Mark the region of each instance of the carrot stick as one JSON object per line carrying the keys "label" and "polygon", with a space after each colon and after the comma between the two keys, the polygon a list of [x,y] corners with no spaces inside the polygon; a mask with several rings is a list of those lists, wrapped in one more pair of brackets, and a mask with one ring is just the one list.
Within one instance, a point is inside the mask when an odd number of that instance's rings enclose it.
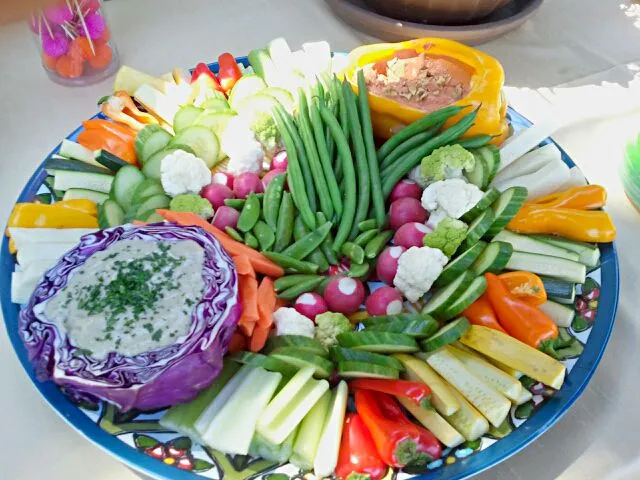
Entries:
{"label": "carrot stick", "polygon": [[145,222],[137,220],[133,220],[131,223],[136,226],[145,226],[148,224]]}
{"label": "carrot stick", "polygon": [[287,307],[289,304],[290,303],[286,300],[279,298],[276,299],[276,303],[275,310],[276,310],[283,307]]}
{"label": "carrot stick", "polygon": [[256,279],[252,277],[244,275],[239,275],[239,287],[240,299],[243,310],[237,326],[248,337],[252,336],[255,326],[259,319],[258,308],[258,302],[257,298],[258,294],[258,284]]}
{"label": "carrot stick", "polygon": [[226,234],[193,213],[171,211],[163,209],[158,209],[157,212],[167,220],[185,226],[191,225],[200,227],[212,234],[221,244],[224,249],[232,256],[246,255],[256,271],[262,274],[277,278],[284,275],[284,270],[279,266],[268,259],[256,251],[239,242],[232,239]]}
{"label": "carrot stick", "polygon": [[255,278],[256,274],[254,269],[249,259],[246,255],[237,255],[232,257],[236,267],[238,275],[244,275],[249,276]]}
{"label": "carrot stick", "polygon": [[270,327],[273,323],[273,312],[275,311],[277,298],[276,295],[273,281],[268,277],[264,277],[260,284],[257,294],[258,312],[259,315],[258,320],[258,327]]}
{"label": "carrot stick", "polygon": [[247,340],[245,336],[240,332],[236,331],[233,335],[230,341],[228,348],[228,353],[234,353],[240,351],[246,350],[247,346]]}
{"label": "carrot stick", "polygon": [[250,320],[245,318],[244,322],[242,322],[242,317],[241,320],[242,323],[239,322],[238,325],[239,330],[247,337],[249,338],[253,335],[255,328],[257,324],[257,321],[248,321]]}
{"label": "carrot stick", "polygon": [[270,332],[271,326],[266,327],[258,324],[255,329],[249,343],[249,349],[253,352],[257,352],[264,348]]}

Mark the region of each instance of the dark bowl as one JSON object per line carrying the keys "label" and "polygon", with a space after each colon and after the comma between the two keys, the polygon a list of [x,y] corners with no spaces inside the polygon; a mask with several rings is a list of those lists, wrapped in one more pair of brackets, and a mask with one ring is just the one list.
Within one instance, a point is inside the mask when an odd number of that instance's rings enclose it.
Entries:
{"label": "dark bowl", "polygon": [[461,24],[471,22],[486,16],[510,2],[512,0],[365,0],[366,4],[374,10],[384,15],[395,19],[435,25],[440,24]]}

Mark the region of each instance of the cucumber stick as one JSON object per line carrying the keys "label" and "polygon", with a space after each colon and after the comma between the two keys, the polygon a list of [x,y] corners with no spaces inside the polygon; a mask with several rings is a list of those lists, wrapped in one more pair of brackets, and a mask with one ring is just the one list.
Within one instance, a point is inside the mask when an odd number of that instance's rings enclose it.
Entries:
{"label": "cucumber stick", "polygon": [[227,357],[232,361],[241,364],[264,368],[266,370],[281,373],[285,377],[291,377],[297,373],[298,368],[288,363],[273,357],[269,357],[265,355],[257,353],[243,351],[241,352],[237,352]]}
{"label": "cucumber stick", "polygon": [[317,453],[320,440],[327,417],[332,404],[332,394],[328,389],[320,398],[304,418],[301,424],[293,447],[293,451],[289,460],[291,463],[304,470],[312,470]]}
{"label": "cucumber stick", "polygon": [[337,466],[340,444],[349,393],[346,381],[340,381],[332,395],[332,403],[322,433],[314,462],[314,473],[316,477],[322,478],[326,478],[330,476]]}
{"label": "cucumber stick", "polygon": [[584,264],[562,258],[530,253],[520,252],[515,251],[504,268],[510,270],[520,270],[529,271],[536,274],[548,276],[580,284],[584,283],[586,278],[586,267]]}
{"label": "cucumber stick", "polygon": [[551,301],[548,301],[538,307],[541,310],[551,318],[557,326],[562,327],[569,328],[575,316],[575,310],[572,305],[570,306],[563,305],[559,303]]}
{"label": "cucumber stick", "polygon": [[466,439],[439,414],[433,410],[424,408],[417,405],[411,400],[405,397],[395,397],[413,416],[421,424],[436,436],[446,447],[453,448],[463,443]]}
{"label": "cucumber stick", "polygon": [[560,248],[574,252],[579,255],[579,261],[592,269],[598,265],[600,258],[600,251],[597,245],[569,240],[556,237],[540,235],[536,235],[531,237],[541,241],[542,241]]}
{"label": "cucumber stick", "polygon": [[56,190],[65,191],[73,188],[77,188],[91,190],[103,193],[109,193],[112,184],[115,178],[111,174],[91,173],[62,170],[55,170],[51,172],[54,176],[54,183],[53,188]]}
{"label": "cucumber stick", "polygon": [[506,419],[512,405],[507,398],[480,380],[466,368],[462,362],[456,358],[449,347],[446,346],[432,354],[426,359],[430,366],[435,370],[456,389],[484,415],[491,424],[497,427]]}
{"label": "cucumber stick", "polygon": [[504,230],[494,237],[492,241],[500,241],[511,244],[515,251],[538,254],[562,258],[575,261],[579,261],[579,255],[576,253],[543,241],[531,236],[523,235]]}
{"label": "cucumber stick", "polygon": [[460,432],[467,441],[473,441],[478,439],[489,431],[489,423],[485,417],[470,403],[466,399],[463,395],[451,386],[452,394],[460,404],[460,408],[453,414],[444,418],[459,432]]}

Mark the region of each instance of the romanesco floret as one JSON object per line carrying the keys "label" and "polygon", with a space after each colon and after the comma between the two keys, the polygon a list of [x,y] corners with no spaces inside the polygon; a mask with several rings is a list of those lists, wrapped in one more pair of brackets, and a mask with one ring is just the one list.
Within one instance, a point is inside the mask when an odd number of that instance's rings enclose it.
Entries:
{"label": "romanesco floret", "polygon": [[429,184],[436,181],[463,177],[463,171],[472,171],[475,165],[475,158],[473,154],[461,146],[456,144],[441,147],[435,150],[429,155],[423,158],[421,163],[420,172],[421,176],[427,184]]}
{"label": "romanesco floret", "polygon": [[205,219],[210,219],[214,214],[214,210],[210,202],[206,199],[194,194],[181,194],[174,197],[171,201],[169,206],[170,210],[181,212],[186,212],[193,213]]}
{"label": "romanesco floret", "polygon": [[271,114],[264,112],[255,114],[251,123],[251,129],[254,133],[257,140],[259,141],[263,148],[270,156],[277,152],[278,148],[279,148],[280,136],[276,123]]}
{"label": "romanesco floret", "polygon": [[435,229],[431,232],[425,235],[423,242],[425,246],[437,248],[450,258],[456,251],[465,238],[468,229],[467,224],[459,220],[448,217],[438,223]]}
{"label": "romanesco floret", "polygon": [[353,327],[348,318],[341,313],[331,312],[326,312],[315,317],[316,327],[314,337],[317,341],[327,348],[338,344],[337,337],[339,334],[351,331]]}

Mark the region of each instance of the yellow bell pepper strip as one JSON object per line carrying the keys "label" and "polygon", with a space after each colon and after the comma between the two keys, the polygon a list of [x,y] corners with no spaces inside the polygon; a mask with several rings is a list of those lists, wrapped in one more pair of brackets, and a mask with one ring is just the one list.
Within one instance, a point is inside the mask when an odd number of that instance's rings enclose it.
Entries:
{"label": "yellow bell pepper strip", "polygon": [[547,301],[547,295],[542,281],[538,276],[531,272],[523,271],[514,271],[498,275],[498,278],[515,297],[532,306],[537,307],[541,305]]}
{"label": "yellow bell pepper strip", "polygon": [[49,205],[32,203],[22,203],[16,204],[10,216],[8,223],[8,227],[37,228],[98,228],[98,222],[96,216],[71,208],[66,205],[61,205],[62,202]]}
{"label": "yellow bell pepper strip", "polygon": [[586,242],[606,243],[614,241],[616,234],[616,229],[609,214],[603,211],[588,211],[575,209],[546,207],[542,205],[528,204],[522,207],[518,213],[507,226],[509,230],[525,234],[552,234],[572,240]]}
{"label": "yellow bell pepper strip", "polygon": [[562,192],[558,192],[539,198],[532,203],[554,208],[568,208],[584,210],[589,210],[601,208],[606,204],[607,193],[604,187],[597,185],[587,185],[585,186],[574,187]]}
{"label": "yellow bell pepper strip", "polygon": [[134,165],[138,164],[134,146],[134,140],[124,140],[110,131],[103,129],[92,128],[92,129],[82,131],[78,136],[77,141],[86,148],[93,150],[98,150],[102,149],[107,151]]}
{"label": "yellow bell pepper strip", "polygon": [[[502,92],[504,81],[504,72],[499,62],[483,52],[454,41],[440,38],[423,38],[397,43],[385,43],[362,46],[351,51],[348,57],[348,65],[342,73],[357,92],[356,71],[366,65],[391,59],[398,50],[414,50],[419,53],[424,52],[430,56],[449,59],[467,68],[471,73],[469,88],[469,94],[454,104],[469,107],[456,116],[451,117],[445,127],[451,126],[472,109],[480,107],[474,126],[467,131],[466,136],[485,134],[496,136],[494,143],[502,141],[508,136],[509,126],[505,118],[506,108],[506,99]],[[372,119],[375,135],[384,138],[388,138],[405,126],[423,117],[428,112],[411,107],[389,98],[369,94],[369,101],[372,112]]]}
{"label": "yellow bell pepper strip", "polygon": [[117,91],[111,96],[106,97],[99,103],[101,107],[101,112],[113,121],[126,125],[138,131],[148,124],[159,124],[158,119],[151,114],[141,111],[127,92],[123,91]]}
{"label": "yellow bell pepper strip", "polygon": [[66,200],[60,201],[55,203],[55,205],[66,208],[70,209],[96,217],[98,213],[96,203],[90,200],[86,199],[74,199],[70,200]]}

